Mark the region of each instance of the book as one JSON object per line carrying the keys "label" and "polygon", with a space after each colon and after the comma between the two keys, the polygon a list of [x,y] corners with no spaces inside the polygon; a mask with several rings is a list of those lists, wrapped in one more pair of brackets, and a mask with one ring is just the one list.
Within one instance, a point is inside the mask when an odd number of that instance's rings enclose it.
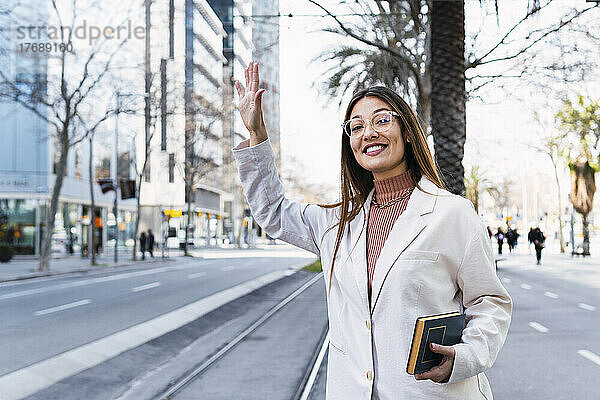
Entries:
{"label": "book", "polygon": [[448,313],[421,317],[417,318],[413,335],[412,343],[407,366],[407,371],[410,375],[425,372],[442,362],[443,355],[432,352],[430,348],[430,343],[435,343],[447,346],[451,346],[460,342],[465,325],[466,315],[459,312]]}

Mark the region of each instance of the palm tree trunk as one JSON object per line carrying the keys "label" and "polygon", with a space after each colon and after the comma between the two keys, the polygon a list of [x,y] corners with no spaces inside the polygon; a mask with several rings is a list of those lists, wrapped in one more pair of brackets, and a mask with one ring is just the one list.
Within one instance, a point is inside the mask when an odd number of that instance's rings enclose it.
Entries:
{"label": "palm tree trunk", "polygon": [[583,235],[583,255],[586,256],[592,255],[590,253],[589,232],[589,225],[588,214],[584,214],[582,215]]}
{"label": "palm tree trunk", "polygon": [[464,18],[464,0],[449,1],[433,0],[431,14],[431,83],[432,87],[431,106],[431,123],[434,140],[435,156],[449,191],[465,196],[464,178],[464,170],[462,163],[466,134],[465,99],[465,78],[464,43],[465,39]]}

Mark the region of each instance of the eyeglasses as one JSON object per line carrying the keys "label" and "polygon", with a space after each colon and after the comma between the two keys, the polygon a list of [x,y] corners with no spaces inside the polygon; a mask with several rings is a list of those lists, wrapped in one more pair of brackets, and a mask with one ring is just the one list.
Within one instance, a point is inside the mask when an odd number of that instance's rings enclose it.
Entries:
{"label": "eyeglasses", "polygon": [[373,130],[378,133],[383,133],[390,129],[393,121],[393,117],[397,117],[400,115],[393,111],[382,111],[373,115],[371,119],[364,120],[359,118],[355,118],[344,122],[342,125],[344,131],[350,138],[362,136],[366,128],[367,124],[370,124]]}

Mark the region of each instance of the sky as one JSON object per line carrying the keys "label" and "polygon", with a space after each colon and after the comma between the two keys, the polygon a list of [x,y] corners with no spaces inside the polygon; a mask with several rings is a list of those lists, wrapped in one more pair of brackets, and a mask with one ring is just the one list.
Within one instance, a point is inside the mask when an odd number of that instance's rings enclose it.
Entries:
{"label": "sky", "polygon": [[[325,50],[340,43],[340,36],[318,31],[319,27],[332,23],[332,19],[309,17],[282,18],[280,23],[281,133],[282,158],[284,162],[291,157],[296,159],[307,182],[322,185],[330,185],[331,189],[327,194],[329,200],[336,200],[339,181],[340,127],[344,111],[338,108],[337,102],[318,91],[314,84],[322,73],[323,67],[316,63],[310,63],[311,59]],[[479,165],[492,180],[500,181],[505,177],[521,181],[532,175],[550,176],[551,164],[545,157],[528,147],[528,143],[534,143],[545,133],[533,120],[533,110],[537,110],[550,119],[554,110],[547,108],[545,94],[517,83],[507,90],[487,90],[483,100],[474,100],[467,103],[467,139],[463,164],[467,168],[471,165]],[[498,36],[499,30],[495,16],[491,20],[482,18],[478,0],[466,0],[467,33],[475,31],[483,24],[484,28],[476,44],[485,48]],[[500,1],[500,29],[510,26],[515,19],[523,16],[527,2],[515,0]],[[322,12],[313,5],[304,0],[280,0],[281,14],[314,14]],[[582,82],[578,89],[589,94],[600,93],[600,86],[597,82]],[[566,0],[557,2],[557,7],[543,17],[558,13],[560,8],[572,2]],[[565,181],[564,187],[568,188],[568,173],[561,178]],[[593,10],[597,19],[600,14],[600,10]],[[334,4],[330,0],[322,4]],[[531,29],[531,24],[523,29]],[[581,6],[587,5],[581,0]]]}

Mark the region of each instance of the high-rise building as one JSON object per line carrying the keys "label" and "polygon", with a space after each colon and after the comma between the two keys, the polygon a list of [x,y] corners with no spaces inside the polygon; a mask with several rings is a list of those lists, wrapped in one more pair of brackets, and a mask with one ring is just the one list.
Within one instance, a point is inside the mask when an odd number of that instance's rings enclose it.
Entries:
{"label": "high-rise building", "polygon": [[279,89],[280,85],[279,64],[279,22],[276,16],[279,15],[279,0],[254,0],[253,7],[252,39],[254,46],[252,59],[259,62],[260,70],[261,87],[267,90],[263,99],[263,114],[266,127],[276,155],[277,167],[281,168],[280,139],[280,94]]}
{"label": "high-rise building", "polygon": [[[0,15],[0,89],[5,94],[15,91],[22,93],[21,102],[3,96],[0,100],[0,134],[3,144],[0,148],[0,241],[11,245],[17,254],[39,254],[42,236],[46,230],[46,218],[56,176],[56,163],[59,157],[57,131],[61,126],[54,114],[63,112],[55,104],[61,74],[60,57],[48,57],[52,53],[68,52],[64,74],[72,94],[77,83],[82,81],[83,62],[67,48],[61,48],[62,39],[55,37],[62,28],[55,17],[56,13],[74,14],[61,9],[50,13],[46,3],[32,0],[5,0]],[[96,209],[92,211],[90,205],[90,182],[108,171],[113,148],[105,139],[114,132],[108,120],[95,131],[94,155],[90,161],[90,136],[81,136],[84,123],[99,119],[87,98],[82,98],[79,112],[69,126],[72,141],[67,158],[66,169],[55,218],[51,252],[87,254],[88,230],[92,227],[96,243],[101,249],[109,246],[118,231],[121,244],[132,240],[132,225],[135,215],[135,203],[131,199],[120,203],[117,219],[112,213],[113,193],[103,194],[97,184],[93,184]],[[86,10],[80,10],[74,26],[82,34],[88,33],[82,28]],[[79,54],[89,54],[88,38],[75,43]],[[31,46],[39,41],[53,46],[42,51]],[[117,158],[125,160],[132,154],[124,147]],[[101,109],[106,104],[97,98],[94,103]],[[99,69],[90,72],[90,79],[98,77]],[[81,93],[86,91],[89,82],[83,81]],[[65,20],[59,22],[71,27],[71,21]]]}
{"label": "high-rise building", "polygon": [[[223,238],[224,201],[230,189],[223,186],[217,176],[223,165],[222,143],[223,139],[223,65],[226,61],[223,52],[223,39],[226,35],[223,25],[206,0],[172,0],[151,3],[150,74],[155,77],[152,81],[151,90],[157,104],[152,139],[153,143],[150,155],[150,178],[142,186],[143,226],[148,226],[169,236],[168,240],[170,247],[184,243],[186,224],[189,230],[188,239],[191,245],[213,245]],[[192,213],[188,218],[188,208]]]}
{"label": "high-rise building", "polygon": [[220,178],[224,184],[230,188],[230,196],[225,203],[226,211],[231,217],[226,218],[224,222],[225,230],[232,240],[239,243],[242,232],[245,207],[243,201],[243,195],[237,184],[236,178],[237,174],[231,153],[231,148],[247,137],[247,131],[235,107],[238,100],[234,85],[236,79],[245,85],[244,70],[248,67],[254,48],[252,40],[252,0],[207,0],[222,22],[227,35],[223,41],[223,53],[227,60],[223,70],[223,110],[224,114],[223,123],[223,137],[228,139],[224,140],[223,151],[227,167],[222,169]]}

